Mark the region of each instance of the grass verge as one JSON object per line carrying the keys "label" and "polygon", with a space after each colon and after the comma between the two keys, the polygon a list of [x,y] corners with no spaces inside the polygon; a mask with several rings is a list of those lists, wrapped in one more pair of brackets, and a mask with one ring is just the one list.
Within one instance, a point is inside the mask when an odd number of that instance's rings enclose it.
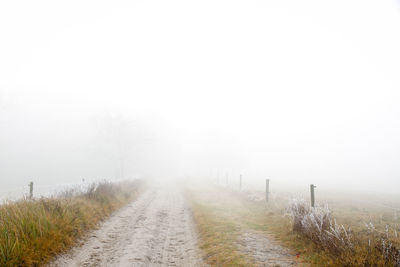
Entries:
{"label": "grass verge", "polygon": [[291,249],[296,255],[296,261],[299,266],[341,266],[332,255],[310,240],[307,236],[300,232],[293,231],[293,223],[286,214],[286,207],[283,203],[277,207],[266,206],[265,201],[256,201],[249,199],[244,195],[238,192],[231,191],[224,189],[204,189],[200,191],[189,190],[187,195],[192,207],[194,218],[198,227],[200,238],[200,247],[205,254],[204,257],[206,262],[212,266],[257,266],[248,256],[241,253],[238,248],[238,244],[240,236],[243,231],[254,230],[278,241],[283,246]]}
{"label": "grass verge", "polygon": [[212,189],[200,191],[191,191],[190,195],[194,216],[200,230],[200,244],[205,254],[206,261],[212,266],[250,266],[254,264],[245,255],[241,255],[236,246],[240,233],[244,230],[255,230],[279,240],[282,245],[292,249],[296,254],[297,262],[302,266],[400,266],[400,241],[398,217],[389,210],[351,204],[341,205],[339,200],[334,201],[334,214],[326,207],[310,209],[308,203],[292,206],[285,201],[278,198],[274,199],[274,205],[267,205],[264,200],[255,200],[252,196],[248,196],[244,193],[235,192],[224,189]]}
{"label": "grass verge", "polygon": [[200,238],[200,247],[205,254],[206,263],[212,266],[250,266],[250,260],[237,251],[236,244],[240,230],[234,222],[230,220],[226,220],[222,214],[218,213],[217,209],[192,200],[192,209],[194,218],[199,230]]}
{"label": "grass verge", "polygon": [[84,192],[68,191],[55,197],[30,200],[26,199],[7,203],[0,206],[0,266],[41,266],[45,264],[56,255],[67,250],[76,244],[79,238],[92,229],[102,220],[121,207],[131,201],[137,196],[142,183],[138,181],[129,182],[111,183],[105,182],[93,185]]}
{"label": "grass verge", "polygon": [[[199,239],[200,247],[204,253],[204,258],[207,264],[214,266],[258,266],[249,256],[242,253],[238,247],[242,233],[248,231],[255,231],[262,233],[271,238],[271,232],[276,231],[281,231],[282,235],[286,228],[280,224],[281,228],[272,229],[269,225],[276,224],[275,217],[271,218],[271,214],[266,211],[264,206],[254,202],[245,200],[238,194],[223,190],[219,191],[212,189],[209,189],[200,191],[188,190],[187,197],[190,201],[194,218],[198,228],[200,238]],[[308,261],[300,258],[297,260],[302,265],[308,265]]]}

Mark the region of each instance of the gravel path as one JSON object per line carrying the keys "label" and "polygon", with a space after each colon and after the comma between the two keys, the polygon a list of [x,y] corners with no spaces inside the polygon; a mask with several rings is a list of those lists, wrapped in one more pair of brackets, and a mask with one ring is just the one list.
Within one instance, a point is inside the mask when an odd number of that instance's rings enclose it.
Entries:
{"label": "gravel path", "polygon": [[197,239],[191,213],[180,190],[157,188],[146,191],[135,201],[104,222],[98,230],[93,231],[87,241],[80,247],[75,248],[71,253],[61,256],[49,266],[205,266],[201,259],[200,253],[197,247]]}

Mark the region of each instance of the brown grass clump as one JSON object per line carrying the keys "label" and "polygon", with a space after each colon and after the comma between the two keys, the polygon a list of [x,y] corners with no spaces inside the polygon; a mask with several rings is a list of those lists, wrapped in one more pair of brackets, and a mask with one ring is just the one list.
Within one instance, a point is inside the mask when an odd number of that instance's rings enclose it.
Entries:
{"label": "brown grass clump", "polygon": [[91,185],[85,192],[70,190],[54,197],[29,200],[27,199],[6,203],[0,206],[0,266],[39,266],[44,264],[57,254],[71,248],[88,230],[92,229],[103,219],[108,216],[114,211],[133,199],[137,195],[141,182],[136,181],[132,182],[111,183],[105,182]]}

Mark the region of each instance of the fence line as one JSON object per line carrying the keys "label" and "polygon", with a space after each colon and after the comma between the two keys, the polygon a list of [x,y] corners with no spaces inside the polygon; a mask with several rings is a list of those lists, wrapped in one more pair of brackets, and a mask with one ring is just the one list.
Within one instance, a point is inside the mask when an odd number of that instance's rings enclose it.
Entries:
{"label": "fence line", "polygon": [[[108,180],[104,179],[102,180],[88,180],[90,181],[85,180],[79,183],[63,183],[51,185],[47,184],[38,184],[33,179],[33,197],[48,197],[56,195],[64,191],[74,189],[85,191],[91,184],[103,181],[107,181],[118,182],[125,181],[122,179],[116,179]],[[25,186],[20,186],[12,188],[8,190],[0,190],[0,203],[8,200],[13,201],[26,197],[30,197],[30,182],[27,182]]]}
{"label": "fence line", "polygon": [[[258,200],[264,199],[267,203],[272,202],[271,204],[276,205],[276,198],[278,197],[275,192],[271,191],[270,183],[270,179],[265,180],[265,190],[259,190],[255,189],[251,190],[246,186],[245,180],[241,174],[239,177],[239,191],[244,193],[253,191],[260,193]],[[379,207],[386,208],[392,210],[396,212],[400,212],[400,208],[394,207],[390,205],[385,204],[374,201],[366,200],[361,201],[357,201],[357,198],[352,201],[373,205]],[[316,186],[312,183],[309,188],[309,194],[311,207],[318,203],[318,199],[315,194],[315,190]],[[286,201],[298,198],[302,198],[303,199],[307,197],[303,196],[296,196],[286,197],[282,196],[278,196]],[[236,191],[235,187],[227,182],[225,187]],[[263,198],[261,192],[264,192],[263,195]]]}

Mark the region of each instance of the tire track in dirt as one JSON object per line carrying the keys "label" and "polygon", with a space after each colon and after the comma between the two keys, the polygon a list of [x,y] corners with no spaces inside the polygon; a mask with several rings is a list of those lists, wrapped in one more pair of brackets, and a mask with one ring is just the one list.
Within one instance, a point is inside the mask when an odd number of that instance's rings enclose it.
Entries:
{"label": "tire track in dirt", "polygon": [[197,238],[191,213],[181,192],[177,189],[154,188],[143,193],[137,200],[121,210],[102,224],[99,229],[94,231],[83,245],[74,249],[68,254],[61,256],[49,266],[178,266],[205,266],[201,259],[200,252],[197,247]]}
{"label": "tire track in dirt", "polygon": [[240,238],[239,247],[241,251],[245,254],[250,256],[254,261],[254,265],[257,267],[279,267],[298,266],[295,260],[295,257],[292,252],[288,249],[281,246],[270,237],[264,235],[264,233],[260,233],[256,231],[245,231]]}

